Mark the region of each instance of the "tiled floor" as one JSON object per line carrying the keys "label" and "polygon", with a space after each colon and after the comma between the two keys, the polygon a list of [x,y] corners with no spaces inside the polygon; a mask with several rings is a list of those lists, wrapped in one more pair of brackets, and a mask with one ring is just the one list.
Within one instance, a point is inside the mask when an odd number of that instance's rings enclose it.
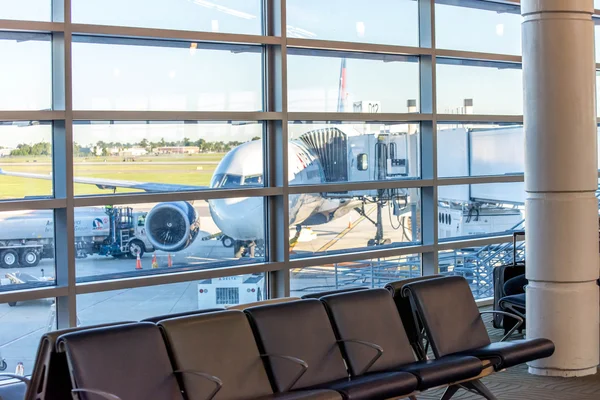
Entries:
{"label": "tiled floor", "polygon": [[[499,400],[518,400],[522,399],[531,400],[600,400],[600,373],[596,375],[582,378],[553,378],[534,376],[527,373],[527,366],[512,367],[504,372],[497,373],[487,377],[482,380],[486,385]],[[504,331],[492,328],[490,315],[483,315],[491,337],[499,341]],[[452,398],[458,400],[482,400],[482,397],[461,390]],[[444,390],[432,390],[417,396],[419,400],[439,399]]]}

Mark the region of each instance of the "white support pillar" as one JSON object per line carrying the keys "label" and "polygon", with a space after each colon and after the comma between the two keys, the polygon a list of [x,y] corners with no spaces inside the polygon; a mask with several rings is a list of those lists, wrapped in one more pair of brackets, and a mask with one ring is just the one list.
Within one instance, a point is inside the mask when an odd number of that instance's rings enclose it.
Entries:
{"label": "white support pillar", "polygon": [[594,0],[521,0],[523,20],[522,29],[524,92],[524,118],[526,145],[525,185],[527,194],[526,204],[527,286],[527,338],[545,337],[555,342],[556,350],[552,357],[529,363],[529,372],[538,375],[571,377],[595,374],[599,360],[599,294],[598,205],[594,194],[598,187],[595,91],[594,27],[592,19]]}

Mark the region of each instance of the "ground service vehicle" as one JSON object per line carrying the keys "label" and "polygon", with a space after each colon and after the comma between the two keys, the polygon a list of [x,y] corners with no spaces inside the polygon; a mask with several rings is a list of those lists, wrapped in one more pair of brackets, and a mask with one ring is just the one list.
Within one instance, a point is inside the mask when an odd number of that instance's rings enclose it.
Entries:
{"label": "ground service vehicle", "polygon": [[[135,212],[129,207],[112,207],[87,207],[75,209],[75,241],[76,257],[81,258],[94,254],[107,256],[136,258],[138,254],[142,256],[145,252],[155,250],[146,237],[145,224],[146,212]],[[0,214],[0,266],[4,268],[31,267],[38,265],[41,258],[54,258],[54,226],[52,210],[37,210],[33,211],[24,211],[8,212]]]}

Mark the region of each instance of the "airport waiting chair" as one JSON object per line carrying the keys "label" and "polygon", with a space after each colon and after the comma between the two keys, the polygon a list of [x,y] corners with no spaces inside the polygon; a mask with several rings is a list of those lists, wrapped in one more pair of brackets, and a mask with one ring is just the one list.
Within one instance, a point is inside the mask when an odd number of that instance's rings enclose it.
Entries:
{"label": "airport waiting chair", "polygon": [[202,314],[212,312],[224,311],[224,308],[207,308],[209,309],[204,309],[184,312],[169,314],[160,315],[147,318],[140,321],[141,322],[151,322],[156,324],[163,320],[174,318],[184,317]]}
{"label": "airport waiting chair", "polygon": [[72,392],[75,398],[82,400],[94,399],[117,400],[145,400],[149,399],[164,400],[184,399],[174,371],[159,327],[149,322],[138,323],[70,332],[60,336],[57,343],[58,350],[66,353],[73,387]]}
{"label": "airport waiting chair", "polygon": [[301,295],[301,299],[319,299],[322,297],[334,294],[344,293],[356,291],[370,289],[367,287],[352,287],[348,288],[345,288],[327,291],[306,294],[302,296]]}
{"label": "airport waiting chair", "polygon": [[[229,310],[220,312],[160,321],[159,325],[163,330],[171,354],[174,367],[179,370],[200,371],[216,376],[222,381],[223,385],[218,394],[218,400],[250,399],[305,400],[342,400],[338,392],[323,390],[302,391],[290,393],[273,394],[273,390],[259,352],[253,333],[246,316],[242,311]],[[214,384],[206,380],[197,379],[194,375],[187,375],[182,378],[188,400],[206,400],[214,390]],[[298,361],[290,358],[285,360],[301,370],[304,365]]]}
{"label": "airport waiting chair", "polygon": [[[462,355],[473,356],[490,363],[496,372],[497,371],[530,361],[551,356],[554,352],[554,344],[549,340],[540,338],[507,342],[492,343],[481,316],[482,313],[497,313],[510,314],[499,311],[485,311],[480,313],[467,281],[463,277],[451,276],[406,284],[404,290],[409,297],[414,311],[417,313],[424,326],[430,344],[436,358],[452,355]],[[477,379],[463,385],[468,388],[475,391],[487,399],[495,399],[494,395]],[[458,390],[458,386],[451,386],[442,399],[449,398]],[[517,315],[512,317],[520,319]]]}
{"label": "airport waiting chair", "polygon": [[269,299],[261,301],[230,306],[225,309],[232,310],[244,310],[247,308],[265,305],[284,303],[294,301],[300,300],[300,297],[284,297],[278,298]]}
{"label": "airport waiting chair", "polygon": [[[519,316],[525,321],[526,319],[526,301],[525,286],[529,283],[524,274],[522,274],[511,278],[506,281],[503,286],[503,291],[505,295],[498,300],[498,304],[501,309]],[[518,328],[520,332],[524,329],[525,323]],[[505,333],[509,330],[505,328]]]}
{"label": "airport waiting chair", "polygon": [[[26,393],[21,399],[30,400],[62,400],[71,398],[71,379],[65,353],[57,352],[56,345],[57,339],[64,334],[88,329],[133,323],[124,321],[126,322],[111,323],[81,327],[70,328],[48,332],[41,337],[36,356],[30,384]],[[0,392],[0,399],[5,400],[6,398]]]}
{"label": "airport waiting chair", "polygon": [[332,295],[321,298],[326,307],[352,376],[356,376],[368,372],[401,371],[410,373],[418,378],[418,391],[425,390],[475,378],[482,372],[482,363],[477,357],[463,356],[449,356],[438,359],[417,362],[390,292],[385,289],[372,289]]}
{"label": "airport waiting chair", "polygon": [[418,358],[421,360],[427,360],[428,345],[422,322],[417,319],[412,309],[409,299],[402,294],[405,285],[416,282],[444,277],[442,275],[429,275],[401,280],[386,284],[385,289],[391,292],[397,310],[400,316],[409,341]]}
{"label": "airport waiting chair", "polygon": [[[345,363],[324,305],[317,299],[307,299],[292,302],[248,308],[245,311],[248,316],[261,352],[265,354],[269,372],[277,392],[284,392],[288,390],[311,389],[317,388],[334,390],[340,393],[345,400],[379,399],[409,397],[416,389],[418,382],[414,375],[404,372],[390,372],[372,373],[349,377]],[[298,358],[304,362],[305,366],[278,357],[279,355]],[[367,348],[369,352],[373,349]]]}

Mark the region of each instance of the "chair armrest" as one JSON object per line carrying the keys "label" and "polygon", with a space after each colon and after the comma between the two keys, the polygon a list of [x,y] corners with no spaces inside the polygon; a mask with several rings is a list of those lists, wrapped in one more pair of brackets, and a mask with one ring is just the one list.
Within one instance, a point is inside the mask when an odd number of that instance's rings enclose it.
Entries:
{"label": "chair armrest", "polygon": [[480,312],[480,316],[482,314],[500,314],[502,315],[511,317],[517,320],[517,324],[514,325],[509,331],[500,341],[501,342],[505,341],[511,334],[521,326],[524,322],[523,318],[515,314],[503,311],[499,311],[493,310],[495,311],[484,311]]}
{"label": "chair armrest", "polygon": [[25,383],[27,387],[29,387],[30,381],[30,379],[23,376],[17,374],[7,373],[0,373],[0,378],[4,377],[9,378],[15,379]]}
{"label": "chair armrest", "polygon": [[215,389],[211,393],[207,399],[208,400],[212,400],[221,389],[224,383],[217,377],[212,375],[197,371],[191,370],[177,370],[173,373],[184,374],[190,374],[196,376],[201,377],[214,383],[215,383]]}
{"label": "chair armrest", "polygon": [[338,340],[338,342],[345,343],[354,343],[363,345],[371,348],[377,351],[377,353],[370,361],[366,366],[358,375],[362,375],[368,371],[378,359],[382,356],[383,352],[382,347],[376,344],[360,340],[350,339],[345,340]]}
{"label": "chair armrest", "polygon": [[77,388],[79,389],[72,389],[71,392],[74,393],[88,393],[97,395],[107,400],[121,400],[121,398],[111,393],[95,389]]}
{"label": "chair armrest", "polygon": [[283,391],[286,392],[290,391],[293,387],[300,379],[304,375],[308,368],[308,364],[304,361],[298,358],[289,356],[274,354],[262,354],[261,357],[273,358],[277,358],[289,361],[301,366],[302,369],[298,375],[293,379],[291,384]]}

